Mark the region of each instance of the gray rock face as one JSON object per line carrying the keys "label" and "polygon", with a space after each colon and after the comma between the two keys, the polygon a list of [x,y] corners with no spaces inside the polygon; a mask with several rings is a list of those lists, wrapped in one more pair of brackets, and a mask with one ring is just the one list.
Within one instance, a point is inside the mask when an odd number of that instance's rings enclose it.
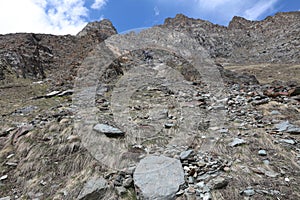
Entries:
{"label": "gray rock face", "polygon": [[135,185],[140,191],[140,195],[142,199],[161,200],[166,200],[173,199],[175,195],[178,190],[180,185],[184,183],[184,173],[180,161],[176,159],[170,158],[163,156],[149,156],[141,160],[136,169],[134,173],[134,181]]}
{"label": "gray rock face", "polygon": [[199,41],[200,45],[205,47],[209,52],[211,56],[217,60],[225,60],[229,63],[242,63],[251,62],[255,63],[264,62],[282,63],[284,62],[291,63],[299,61],[299,51],[294,50],[299,43],[298,34],[299,36],[299,27],[297,22],[300,17],[299,12],[290,12],[288,13],[277,13],[275,16],[269,17],[261,21],[250,21],[240,17],[234,17],[227,27],[213,24],[207,21],[189,18],[179,13],[175,18],[167,18],[162,26],[180,31],[184,31],[188,32]]}
{"label": "gray rock face", "polygon": [[79,37],[88,36],[93,35],[97,37],[106,39],[107,38],[112,35],[117,33],[117,31],[110,21],[106,19],[103,20],[99,22],[92,22],[88,23],[85,28],[76,35]]}
{"label": "gray rock face", "polygon": [[91,179],[87,181],[79,195],[77,199],[80,200],[96,200],[101,199],[105,196],[105,192],[107,189],[107,182],[104,178],[100,177],[92,177]]}

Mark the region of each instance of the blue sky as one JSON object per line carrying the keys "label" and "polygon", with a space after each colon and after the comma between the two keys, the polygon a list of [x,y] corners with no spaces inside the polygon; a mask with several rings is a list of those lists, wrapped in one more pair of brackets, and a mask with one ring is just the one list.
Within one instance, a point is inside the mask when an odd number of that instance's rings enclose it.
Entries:
{"label": "blue sky", "polygon": [[190,17],[208,20],[216,24],[227,25],[233,16],[241,16],[251,20],[260,20],[277,12],[290,11],[300,11],[300,0],[0,0],[0,34],[20,32],[29,32],[59,34],[77,34],[89,21],[98,21],[104,18],[110,19],[119,32],[142,27],[149,27],[158,24],[162,24],[167,17],[174,17],[177,13],[181,13]]}

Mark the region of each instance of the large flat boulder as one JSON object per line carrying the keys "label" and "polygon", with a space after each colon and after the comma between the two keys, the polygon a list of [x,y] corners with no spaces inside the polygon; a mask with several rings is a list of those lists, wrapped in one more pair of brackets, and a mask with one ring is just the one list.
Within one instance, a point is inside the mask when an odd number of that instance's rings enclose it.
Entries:
{"label": "large flat boulder", "polygon": [[138,194],[142,199],[161,200],[166,200],[173,199],[176,193],[179,189],[179,186],[184,183],[184,173],[181,164],[179,160],[163,156],[148,156],[140,161],[140,163],[138,164],[134,173],[134,182],[136,186],[140,193]]}

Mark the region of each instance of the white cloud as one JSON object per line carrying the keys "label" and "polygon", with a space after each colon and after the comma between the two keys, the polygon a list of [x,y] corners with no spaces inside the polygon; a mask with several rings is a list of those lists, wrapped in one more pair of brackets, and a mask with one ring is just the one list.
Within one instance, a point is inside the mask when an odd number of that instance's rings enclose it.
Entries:
{"label": "white cloud", "polygon": [[[89,12],[88,8],[84,5],[85,1],[83,0],[1,0],[0,13],[0,34],[20,32],[50,33],[53,34],[76,34],[86,25]],[[95,0],[94,4],[100,6],[99,1]]]}
{"label": "white cloud", "polygon": [[155,16],[158,16],[160,13],[160,11],[158,7],[156,5],[154,8],[154,12]]}
{"label": "white cloud", "polygon": [[256,20],[268,11],[270,11],[279,0],[242,0],[244,1],[238,0],[193,0],[189,5],[190,12],[193,17],[205,18],[215,22],[224,24],[229,22],[233,16],[241,16],[251,20]]}
{"label": "white cloud", "polygon": [[273,5],[278,1],[276,0],[270,0],[268,1],[261,1],[256,4],[252,5],[254,6],[250,8],[245,11],[243,16],[248,19],[252,20],[256,20],[257,19],[263,14],[267,11],[271,9],[273,9]]}
{"label": "white cloud", "polygon": [[101,9],[107,2],[107,0],[95,0],[93,4],[91,6],[92,9]]}
{"label": "white cloud", "polygon": [[[86,23],[85,19],[83,18],[88,16],[88,10],[84,5],[84,1],[82,0],[48,0],[47,5],[49,8],[46,12],[47,19],[50,25],[51,26],[56,29],[61,31],[66,30],[71,30],[74,34],[73,30],[74,30],[85,25]],[[44,9],[45,11],[45,6]]]}
{"label": "white cloud", "polygon": [[235,2],[235,0],[212,0],[206,1],[208,0],[196,0],[197,4],[202,8],[204,8],[208,10],[213,10],[219,7],[227,4],[231,2]]}

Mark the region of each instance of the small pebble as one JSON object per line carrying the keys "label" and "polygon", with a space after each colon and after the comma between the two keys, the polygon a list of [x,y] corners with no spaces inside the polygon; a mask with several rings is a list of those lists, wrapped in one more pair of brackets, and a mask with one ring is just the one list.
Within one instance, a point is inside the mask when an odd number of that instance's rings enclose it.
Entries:
{"label": "small pebble", "polygon": [[189,158],[194,151],[192,150],[189,150],[181,152],[180,157],[181,160],[185,160],[185,159]]}
{"label": "small pebble", "polygon": [[121,186],[122,187],[116,187],[117,194],[120,196],[121,196],[127,193],[126,189],[125,188]]}
{"label": "small pebble", "polygon": [[209,193],[205,193],[203,197],[203,200],[211,200],[212,198],[211,194]]}
{"label": "small pebble", "polygon": [[8,175],[4,175],[0,177],[0,181],[5,180],[8,178]]}
{"label": "small pebble", "polygon": [[291,181],[290,180],[287,176],[284,180],[287,182]]}
{"label": "small pebble", "polygon": [[247,189],[243,191],[242,194],[246,196],[253,196],[255,193],[256,192],[252,189]]}
{"label": "small pebble", "polygon": [[226,172],[229,172],[230,170],[230,168],[228,167],[224,167],[224,169],[222,169]]}
{"label": "small pebble", "polygon": [[16,154],[11,154],[7,156],[7,159],[9,159],[15,155]]}
{"label": "small pebble", "polygon": [[196,190],[194,189],[195,188],[190,186],[187,190],[187,193],[191,194],[195,194],[196,192]]}
{"label": "small pebble", "polygon": [[266,150],[259,150],[258,153],[260,156],[266,156],[267,154]]}
{"label": "small pebble", "polygon": [[269,165],[270,163],[270,161],[268,160],[263,160],[263,162],[265,165]]}
{"label": "small pebble", "polygon": [[188,182],[189,184],[193,184],[194,182],[194,178],[190,176],[188,178]]}

